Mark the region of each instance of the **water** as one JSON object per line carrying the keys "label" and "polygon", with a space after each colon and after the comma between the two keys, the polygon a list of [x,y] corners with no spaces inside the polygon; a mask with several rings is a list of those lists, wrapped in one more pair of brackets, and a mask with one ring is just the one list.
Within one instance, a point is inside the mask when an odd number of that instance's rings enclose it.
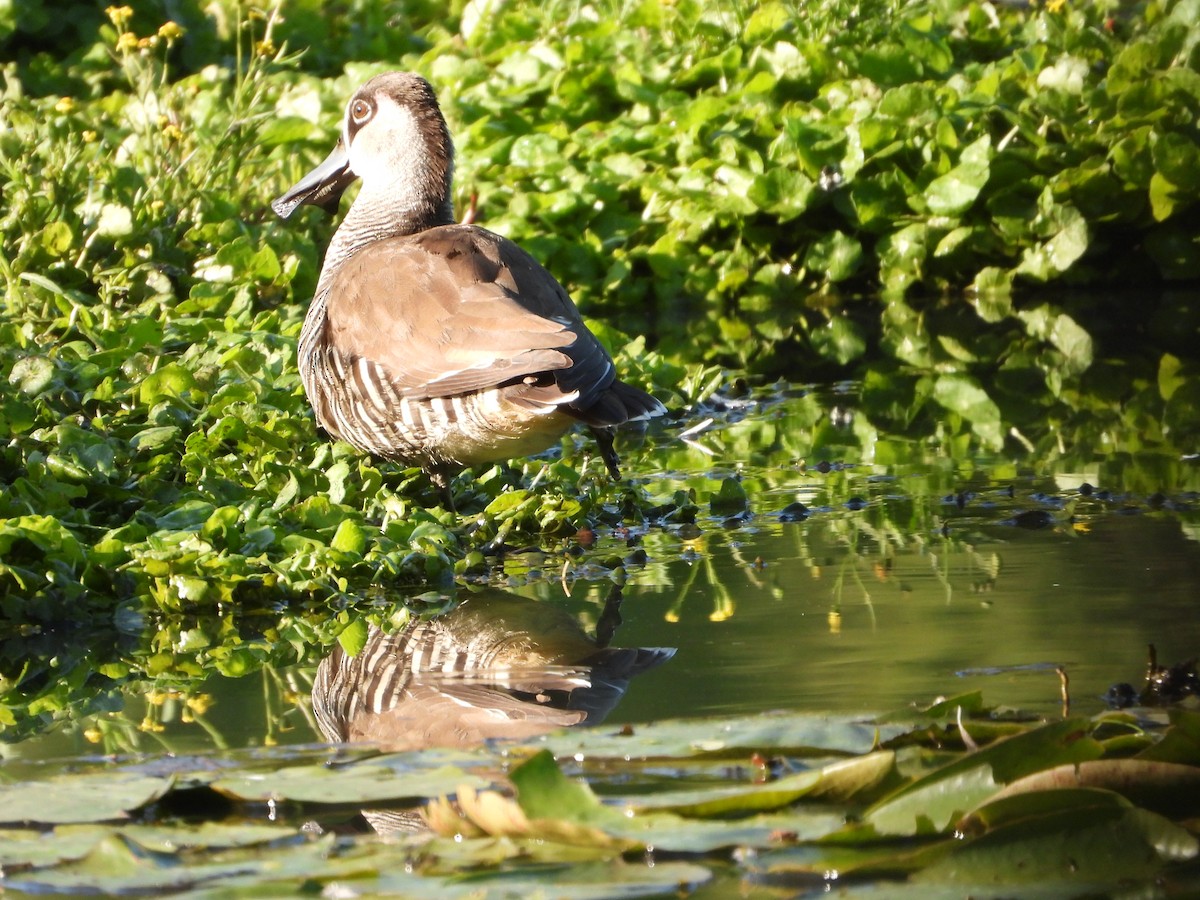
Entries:
{"label": "water", "polygon": [[[1140,688],[1151,643],[1165,665],[1192,659],[1200,647],[1200,465],[1177,455],[1057,457],[1042,463],[978,454],[961,459],[950,442],[880,437],[852,414],[852,393],[845,387],[819,394],[780,393],[761,403],[734,406],[683,442],[665,433],[626,453],[632,477],[664,504],[688,492],[696,510],[621,530],[598,528],[596,541],[565,566],[561,552],[512,554],[496,567],[490,583],[512,594],[565,609],[591,635],[616,580],[625,582],[614,647],[676,647],[675,658],[631,680],[608,724],[783,710],[867,714],[928,703],[941,696],[980,689],[987,704],[1055,716],[1064,706],[1060,669],[1067,676],[1072,711],[1097,713],[1110,684],[1127,681]],[[101,751],[184,752],[320,741],[307,698],[315,665],[265,671],[234,679],[213,675],[190,710],[184,696],[148,703],[144,685],[130,686],[121,709],[90,716],[4,751],[11,761],[47,759]],[[749,498],[746,509],[713,509],[709,500],[730,477],[738,480]],[[611,569],[615,559],[625,559],[624,575]]]}

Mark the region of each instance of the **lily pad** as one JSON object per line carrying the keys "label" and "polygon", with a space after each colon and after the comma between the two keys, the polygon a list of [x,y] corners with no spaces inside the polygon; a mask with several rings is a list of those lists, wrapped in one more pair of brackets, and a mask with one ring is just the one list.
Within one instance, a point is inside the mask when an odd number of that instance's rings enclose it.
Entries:
{"label": "lily pad", "polygon": [[1061,883],[1082,886],[1111,884],[1123,878],[1150,878],[1170,861],[1195,859],[1200,848],[1197,838],[1181,827],[1154,813],[1131,807],[1094,806],[1090,804],[1056,809],[1041,817],[1013,822],[953,849],[940,860],[914,874],[914,880],[923,883],[950,882],[964,884],[1032,884]]}
{"label": "lily pad", "polygon": [[95,822],[126,819],[130,813],[157,800],[171,789],[174,779],[126,774],[115,772],[101,775],[63,776],[49,780],[0,785],[0,822],[18,824],[49,824]]}
{"label": "lily pad", "polygon": [[210,784],[213,789],[234,799],[263,802],[267,801],[343,805],[362,805],[427,798],[452,792],[462,786],[481,787],[491,783],[451,765],[400,772],[386,766],[364,762],[345,766],[304,765],[269,771],[242,773],[221,777]]}
{"label": "lily pad", "polygon": [[1010,782],[1060,763],[1081,762],[1099,757],[1103,751],[1099,743],[1088,736],[1089,725],[1086,719],[1074,718],[1051,724],[1001,740],[977,752],[970,753],[937,769],[879,802],[865,813],[863,821],[881,834],[891,835],[945,832],[956,819]]}
{"label": "lily pad", "polygon": [[642,759],[691,757],[722,758],[745,758],[758,749],[800,756],[850,755],[869,752],[879,743],[904,733],[908,728],[896,723],[876,724],[865,718],[780,712],[766,714],[710,719],[703,725],[688,720],[667,720],[639,725],[627,730],[590,729],[585,731],[571,730],[551,734],[537,743],[557,755],[596,760],[605,758]]}

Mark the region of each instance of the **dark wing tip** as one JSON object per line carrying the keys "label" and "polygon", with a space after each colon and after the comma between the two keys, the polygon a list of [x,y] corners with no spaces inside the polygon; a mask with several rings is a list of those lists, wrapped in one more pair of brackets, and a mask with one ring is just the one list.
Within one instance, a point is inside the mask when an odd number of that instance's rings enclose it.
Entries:
{"label": "dark wing tip", "polygon": [[638,388],[620,381],[616,381],[596,397],[591,404],[583,409],[575,409],[569,410],[582,421],[593,426],[616,426],[631,422],[643,421],[663,415],[667,412],[666,407],[654,397]]}

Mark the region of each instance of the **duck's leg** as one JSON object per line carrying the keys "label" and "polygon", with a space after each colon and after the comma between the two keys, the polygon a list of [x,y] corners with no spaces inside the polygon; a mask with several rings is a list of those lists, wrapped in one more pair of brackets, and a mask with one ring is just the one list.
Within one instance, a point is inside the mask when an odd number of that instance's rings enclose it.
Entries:
{"label": "duck's leg", "polygon": [[620,611],[623,595],[623,591],[620,585],[614,584],[606,597],[602,612],[597,622],[595,639],[597,647],[601,649],[608,647],[614,635],[617,628],[622,622]]}
{"label": "duck's leg", "polygon": [[605,463],[609,475],[615,481],[619,481],[621,477],[619,466],[619,458],[614,448],[614,433],[612,429],[593,425],[590,429],[595,438],[601,457]]}

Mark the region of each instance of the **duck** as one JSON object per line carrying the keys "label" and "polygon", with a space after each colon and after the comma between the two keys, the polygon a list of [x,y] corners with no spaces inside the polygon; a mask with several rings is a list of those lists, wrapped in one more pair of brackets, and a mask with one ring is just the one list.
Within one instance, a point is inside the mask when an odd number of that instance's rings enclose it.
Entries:
{"label": "duck", "polygon": [[336,214],[344,191],[357,179],[362,185],[330,241],[297,344],[300,377],[319,426],[331,436],[375,456],[424,470],[452,509],[451,478],[465,468],[537,454],[554,444],[577,422],[590,428],[611,479],[620,480],[619,459],[613,446],[616,427],[661,416],[666,408],[652,395],[619,379],[613,359],[586,325],[566,290],[541,264],[513,241],[477,225],[455,222],[452,195],[455,148],[431,84],[415,72],[389,72],[372,77],[349,98],[338,139],[328,157],[271,204],[283,220],[305,203]]}

